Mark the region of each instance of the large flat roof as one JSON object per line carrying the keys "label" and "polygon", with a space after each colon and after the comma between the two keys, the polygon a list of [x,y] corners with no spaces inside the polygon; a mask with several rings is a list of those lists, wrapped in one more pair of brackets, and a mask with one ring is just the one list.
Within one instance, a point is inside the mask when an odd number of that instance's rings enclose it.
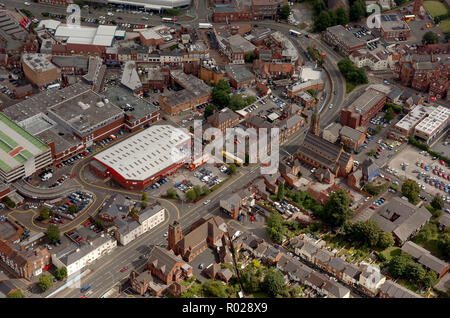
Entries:
{"label": "large flat roof", "polygon": [[144,181],[175,164],[183,161],[189,158],[189,153],[190,149],[183,146],[190,140],[190,136],[181,130],[171,125],[154,125],[135,135],[111,147],[97,155],[93,157],[102,163],[112,169],[122,177],[128,180]]}
{"label": "large flat roof", "polygon": [[114,38],[117,27],[115,26],[111,26],[101,25],[97,27],[75,26],[71,26],[64,24],[60,24],[57,28],[55,32],[55,37],[60,38],[67,40],[67,43],[78,44],[88,44],[104,46],[112,46]]}
{"label": "large flat roof", "polygon": [[42,153],[48,149],[48,147],[12,121],[3,114],[0,113],[0,169],[6,172],[21,165],[33,157]]}

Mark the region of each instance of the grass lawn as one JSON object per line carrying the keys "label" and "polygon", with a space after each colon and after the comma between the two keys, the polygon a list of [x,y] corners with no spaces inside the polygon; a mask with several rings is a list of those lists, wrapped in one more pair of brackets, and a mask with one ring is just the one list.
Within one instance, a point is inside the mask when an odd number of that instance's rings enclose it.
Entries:
{"label": "grass lawn", "polygon": [[265,292],[259,291],[261,292],[253,293],[252,296],[254,298],[270,298]]}
{"label": "grass lawn", "polygon": [[379,253],[381,254],[385,257],[388,262],[392,259],[390,258],[392,258],[401,254],[401,249],[397,247],[393,246],[391,246]]}
{"label": "grass lawn", "polygon": [[445,5],[442,3],[438,1],[425,1],[424,0],[423,5],[430,14],[434,17],[446,14],[447,13],[447,9]]}
{"label": "grass lawn", "polygon": [[450,32],[450,18],[449,18],[445,20],[441,22],[440,21],[439,28],[440,28],[442,32],[446,33]]}

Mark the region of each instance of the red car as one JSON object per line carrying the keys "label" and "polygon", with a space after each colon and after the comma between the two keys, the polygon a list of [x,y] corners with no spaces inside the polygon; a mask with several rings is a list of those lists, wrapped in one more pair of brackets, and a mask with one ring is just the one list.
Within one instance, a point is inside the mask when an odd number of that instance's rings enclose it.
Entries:
{"label": "red car", "polygon": [[125,272],[128,268],[128,266],[126,266],[119,271],[121,272]]}
{"label": "red car", "polygon": [[385,180],[389,182],[392,180],[388,177],[386,177]]}
{"label": "red car", "polygon": [[56,166],[57,168],[61,168],[63,166],[61,164],[57,164]]}
{"label": "red car", "polygon": [[59,219],[58,222],[62,224],[64,224],[64,220],[63,219]]}
{"label": "red car", "polygon": [[70,178],[74,178],[76,175],[76,173],[73,173],[70,177]]}
{"label": "red car", "polygon": [[88,221],[84,223],[85,228],[86,227],[92,224],[91,223],[88,219]]}
{"label": "red car", "polygon": [[375,210],[376,209],[374,205],[372,205],[371,204],[370,209]]}
{"label": "red car", "polygon": [[445,162],[442,160],[440,160],[440,163],[443,165],[445,165]]}

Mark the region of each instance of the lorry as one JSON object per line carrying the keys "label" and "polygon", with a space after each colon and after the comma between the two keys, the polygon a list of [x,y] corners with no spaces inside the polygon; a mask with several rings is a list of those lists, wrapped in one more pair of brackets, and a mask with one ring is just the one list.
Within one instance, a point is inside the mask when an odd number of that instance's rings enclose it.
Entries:
{"label": "lorry", "polygon": [[199,23],[199,29],[212,29],[213,27],[214,26],[210,23]]}

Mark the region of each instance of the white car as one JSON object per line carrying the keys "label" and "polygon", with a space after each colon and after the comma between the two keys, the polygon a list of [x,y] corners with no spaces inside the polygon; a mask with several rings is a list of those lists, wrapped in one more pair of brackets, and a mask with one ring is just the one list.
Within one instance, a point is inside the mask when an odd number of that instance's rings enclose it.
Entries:
{"label": "white car", "polygon": [[24,5],[29,6],[32,4],[28,2],[24,2]]}
{"label": "white car", "polygon": [[169,236],[168,235],[168,232],[166,232],[162,235],[165,237]]}
{"label": "white car", "polygon": [[209,204],[211,200],[207,199],[209,200],[204,201],[203,205],[204,204],[205,205]]}

